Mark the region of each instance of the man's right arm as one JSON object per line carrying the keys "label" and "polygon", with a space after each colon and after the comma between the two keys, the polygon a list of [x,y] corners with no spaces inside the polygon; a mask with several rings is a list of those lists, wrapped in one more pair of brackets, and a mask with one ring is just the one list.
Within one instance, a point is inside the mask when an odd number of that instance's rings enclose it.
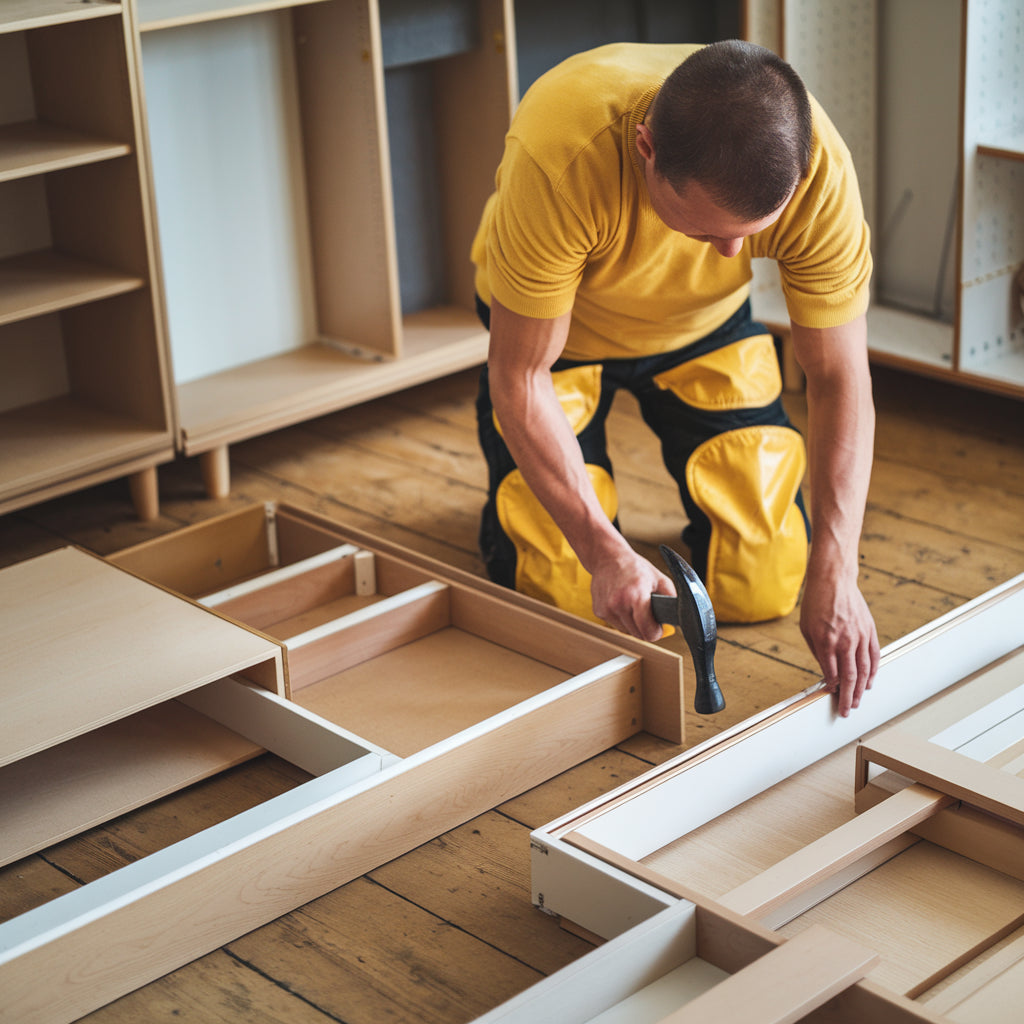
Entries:
{"label": "man's right arm", "polygon": [[656,640],[662,635],[662,627],[655,622],[649,603],[652,592],[673,594],[672,581],[634,551],[605,514],[594,491],[577,442],[554,391],[550,369],[564,348],[571,313],[551,320],[520,316],[493,300],[491,311],[491,335],[488,365],[491,399],[504,439],[527,484],[561,530],[592,578],[592,597],[595,614],[609,624],[641,639]]}

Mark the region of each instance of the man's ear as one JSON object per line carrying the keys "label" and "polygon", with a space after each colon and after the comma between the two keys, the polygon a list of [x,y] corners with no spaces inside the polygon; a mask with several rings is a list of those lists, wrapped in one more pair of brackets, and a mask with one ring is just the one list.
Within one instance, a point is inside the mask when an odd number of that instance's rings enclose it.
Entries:
{"label": "man's ear", "polygon": [[641,157],[648,162],[654,160],[654,146],[653,137],[649,128],[646,124],[641,122],[637,125],[636,134],[636,147]]}

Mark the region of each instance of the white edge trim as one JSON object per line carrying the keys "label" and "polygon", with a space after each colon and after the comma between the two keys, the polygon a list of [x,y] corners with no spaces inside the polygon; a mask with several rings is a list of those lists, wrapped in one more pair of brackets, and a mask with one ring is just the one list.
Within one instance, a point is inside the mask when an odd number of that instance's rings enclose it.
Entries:
{"label": "white edge trim", "polygon": [[297,577],[314,570],[354,556],[360,549],[353,544],[344,544],[293,563],[277,568],[258,576],[204,596],[197,602],[207,607],[216,607],[238,597],[268,589],[277,584]]}
{"label": "white edge trim", "polygon": [[497,730],[523,716],[562,699],[600,679],[639,661],[633,656],[619,655],[404,759],[369,778],[351,780],[349,766],[336,769],[246,811],[0,924],[0,964],[6,963],[186,877],[215,862],[289,828],[470,741]]}
{"label": "white edge trim", "polygon": [[294,650],[394,611],[399,608],[419,601],[448,588],[448,584],[437,581],[429,581],[313,628],[287,639],[284,643],[288,650]]}
{"label": "white edge trim", "polygon": [[635,928],[587,954],[475,1020],[475,1024],[585,1024],[603,1012],[616,1006],[676,968],[696,956],[696,906],[686,901],[678,901]]}
{"label": "white edge trim", "polygon": [[[749,736],[688,768],[684,764],[699,750],[721,744],[721,736],[656,768],[587,806],[595,815],[577,827],[581,834],[630,859],[638,860],[777,783],[992,662],[1022,642],[1021,625],[1024,620],[1024,578],[1024,573],[924,626],[886,648],[876,681],[858,710],[845,719],[835,716],[833,700],[825,694]],[[685,768],[631,799],[613,803],[619,795],[630,792],[649,779],[655,779],[677,766]],[[539,831],[538,836],[583,815],[578,811]],[[780,710],[803,698],[799,695],[773,709]],[[991,602],[991,606],[976,615],[981,605]]]}

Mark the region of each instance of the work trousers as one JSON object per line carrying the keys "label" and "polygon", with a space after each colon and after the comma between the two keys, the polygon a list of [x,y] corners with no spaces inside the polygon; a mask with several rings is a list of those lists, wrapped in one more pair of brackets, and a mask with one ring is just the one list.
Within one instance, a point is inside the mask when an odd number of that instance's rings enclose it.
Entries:
{"label": "work trousers", "polygon": [[[606,419],[619,389],[635,395],[644,421],[660,441],[663,462],[676,483],[688,521],[681,534],[692,565],[705,584],[720,622],[754,622],[787,614],[796,603],[806,568],[809,528],[799,489],[806,463],[803,441],[788,419],[781,401],[782,383],[774,341],[764,326],[752,320],[748,302],[717,330],[681,350],[642,358],[584,362],[561,359],[551,368],[555,391],[577,438],[593,486],[610,520],[618,525],[618,499],[606,442]],[[591,619],[590,578],[550,517],[530,491],[505,444],[491,402],[487,367],[481,373],[477,406],[478,434],[489,472],[488,496],[481,518],[480,549],[490,577],[495,581]],[[489,328],[489,308],[478,300],[480,317]]]}

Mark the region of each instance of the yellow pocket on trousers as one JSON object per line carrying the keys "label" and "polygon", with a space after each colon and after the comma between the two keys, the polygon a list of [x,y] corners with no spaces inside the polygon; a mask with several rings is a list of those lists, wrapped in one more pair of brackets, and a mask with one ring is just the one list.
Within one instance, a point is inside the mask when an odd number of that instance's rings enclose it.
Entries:
{"label": "yellow pocket on trousers", "polygon": [[654,382],[661,389],[670,391],[690,406],[709,411],[726,411],[732,409],[757,408],[768,405],[782,393],[782,380],[773,340],[769,334],[746,338],[684,363],[655,377]]}

